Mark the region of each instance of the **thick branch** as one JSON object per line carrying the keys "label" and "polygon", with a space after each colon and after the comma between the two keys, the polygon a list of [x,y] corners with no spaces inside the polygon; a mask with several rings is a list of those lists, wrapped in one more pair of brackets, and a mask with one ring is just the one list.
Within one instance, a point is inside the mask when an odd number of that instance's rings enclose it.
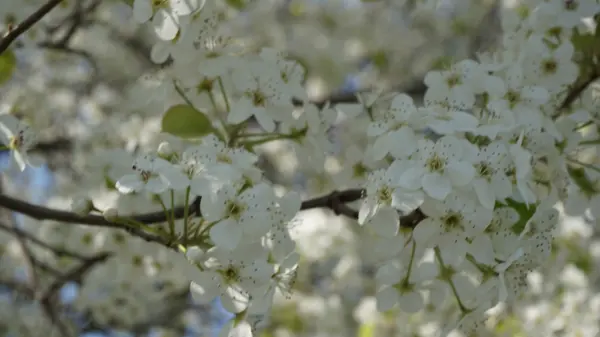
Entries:
{"label": "thick branch", "polygon": [[[102,227],[114,228],[127,230],[133,235],[141,237],[149,241],[158,242],[162,244],[168,245],[167,241],[161,238],[124,225],[106,220],[103,216],[97,215],[89,215],[81,216],[72,212],[54,209],[36,205],[1,194],[0,195],[0,207],[23,214],[38,220],[52,220],[60,222]],[[337,215],[344,215],[354,219],[358,219],[358,212],[347,206],[346,204],[363,198],[365,191],[361,189],[351,189],[342,191],[334,191],[324,196],[314,198],[303,201],[301,205],[301,210],[305,210],[317,208],[329,208]],[[129,218],[141,223],[148,225],[169,221],[164,211],[158,211],[144,214],[121,216],[123,218]],[[401,217],[401,221],[406,224],[411,224],[410,227],[414,227],[425,216],[418,210],[410,214]],[[200,199],[198,196],[189,207],[188,215],[192,215],[201,216],[199,208]],[[183,219],[185,207],[181,206],[175,208],[173,213],[175,219]]]}
{"label": "thick branch", "polygon": [[[141,230],[118,223],[107,221],[103,216],[95,215],[91,215],[81,216],[71,212],[54,209],[36,205],[1,194],[0,195],[0,206],[9,210],[26,215],[37,220],[52,220],[65,223],[80,224],[91,226],[95,226],[122,229],[147,241],[160,243],[169,246],[167,241],[159,236],[152,235]],[[158,223],[168,221],[165,213],[161,211],[130,217],[137,221],[146,224]],[[179,218],[183,218],[183,207],[180,207],[175,210],[175,215]]]}
{"label": "thick branch", "polygon": [[569,108],[572,103],[594,82],[600,78],[600,69],[595,69],[593,73],[588,76],[585,80],[579,83],[575,83],[574,87],[570,90],[568,94],[560,105],[559,110],[563,110]]}
{"label": "thick branch", "polygon": [[64,151],[71,151],[73,146],[71,139],[63,137],[60,137],[50,141],[38,142],[33,148],[28,151],[34,153],[42,153],[42,154],[51,152]]}
{"label": "thick branch", "polygon": [[[322,99],[318,100],[311,101],[310,103],[315,104],[317,107],[322,108],[328,103],[331,105],[342,104],[346,104],[359,103],[357,96],[358,93],[370,91],[368,90],[369,89],[351,93],[332,94]],[[420,82],[406,89],[398,88],[397,89],[406,94],[410,96],[416,96],[423,95],[427,89],[424,83]],[[296,106],[301,106],[305,103],[299,99],[293,98],[292,103]]]}
{"label": "thick branch", "polygon": [[[0,195],[0,206],[25,215],[38,220],[52,220],[67,223],[114,228],[124,228],[122,224],[108,221],[103,216],[97,215],[91,215],[81,216],[71,212],[44,207],[36,205],[1,194]],[[167,221],[167,217],[163,211],[159,211],[140,215],[124,216],[123,217],[132,219],[145,224],[153,224]],[[176,218],[182,218],[184,211],[183,207],[177,207],[174,212]]]}
{"label": "thick branch", "polygon": [[35,24],[39,21],[53,9],[60,4],[63,0],[49,0],[36,11],[16,26],[11,29],[5,36],[0,39],[0,55],[21,35],[31,28]]}

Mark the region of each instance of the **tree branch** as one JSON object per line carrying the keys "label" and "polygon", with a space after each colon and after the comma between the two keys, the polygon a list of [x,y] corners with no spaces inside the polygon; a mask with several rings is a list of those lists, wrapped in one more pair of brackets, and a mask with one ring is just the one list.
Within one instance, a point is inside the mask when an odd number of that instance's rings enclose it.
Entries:
{"label": "tree branch", "polygon": [[[321,110],[328,102],[330,105],[343,104],[348,104],[359,103],[357,96],[357,94],[367,92],[371,89],[367,89],[349,93],[336,93],[329,95],[322,99],[309,101],[314,104]],[[423,82],[418,82],[406,89],[398,88],[395,89],[398,90],[410,96],[416,96],[423,95],[427,89],[427,87]],[[296,98],[292,98],[292,102],[294,106],[301,106],[305,103],[301,100]]]}
{"label": "tree branch", "polygon": [[[169,242],[163,238],[132,227],[106,220],[103,216],[97,215],[91,215],[81,216],[71,212],[53,209],[36,205],[1,194],[0,195],[0,206],[9,210],[26,215],[37,220],[52,220],[65,223],[78,224],[120,229],[128,231],[132,235],[137,236],[147,241],[160,243],[166,246],[170,247]],[[167,221],[167,217],[164,212],[160,211],[136,216],[131,216],[132,219],[145,224],[150,224],[163,222]],[[183,206],[175,209],[175,215],[179,218],[183,218]]]}
{"label": "tree branch", "polygon": [[600,79],[600,69],[595,69],[593,73],[588,76],[585,80],[580,83],[576,83],[572,89],[565,98],[559,107],[559,111],[569,108],[572,103],[587,89],[589,85],[590,85],[597,80]]}
{"label": "tree branch", "polygon": [[58,278],[49,286],[41,297],[41,302],[47,302],[67,283],[74,280],[79,280],[86,273],[97,264],[105,261],[112,256],[112,253],[104,252],[105,253],[100,253],[95,256],[86,259],[77,267],[64,274],[63,276]]}
{"label": "tree branch", "polygon": [[51,152],[64,151],[71,151],[73,146],[72,142],[69,138],[63,137],[59,137],[53,140],[40,142],[34,145],[35,146],[28,151],[31,153],[42,153],[42,154]]}
{"label": "tree branch", "polygon": [[[113,228],[125,230],[131,234],[142,238],[147,241],[159,243],[168,247],[173,245],[166,239],[146,232],[142,230],[106,220],[102,215],[89,215],[81,216],[76,213],[54,209],[36,205],[4,195],[0,193],[0,206],[15,212],[23,214],[38,220],[52,220],[60,222],[93,226]],[[364,189],[349,189],[341,191],[334,191],[324,196],[314,198],[303,201],[300,210],[305,210],[317,208],[329,208],[337,215],[344,215],[350,218],[358,219],[358,212],[345,204],[362,199],[365,193]],[[146,225],[160,223],[168,221],[168,217],[163,210],[144,214],[121,216],[121,218],[129,218]],[[419,209],[411,213],[400,217],[401,226],[414,228],[425,216]],[[189,207],[188,216],[201,216],[199,208],[201,197],[197,197]],[[183,205],[174,209],[174,220],[182,219],[185,213]]]}
{"label": "tree branch", "polygon": [[47,243],[28,232],[18,228],[19,227],[12,227],[2,223],[0,223],[0,231],[4,231],[10,233],[16,237],[20,237],[25,240],[50,251],[58,257],[69,257],[82,260],[85,260],[87,257],[81,255],[81,254],[53,246]]}
{"label": "tree branch", "polygon": [[105,252],[96,255],[85,260],[78,266],[66,273],[56,278],[43,293],[38,293],[39,297],[39,301],[46,314],[52,323],[53,323],[63,336],[68,337],[69,335],[69,330],[67,325],[62,322],[53,304],[53,300],[61,289],[69,282],[82,279],[82,277],[96,265],[105,261],[114,254]]}
{"label": "tree branch", "polygon": [[21,35],[31,28],[35,24],[39,21],[53,9],[60,4],[63,0],[49,0],[36,11],[16,26],[9,30],[7,34],[0,39],[0,55]]}

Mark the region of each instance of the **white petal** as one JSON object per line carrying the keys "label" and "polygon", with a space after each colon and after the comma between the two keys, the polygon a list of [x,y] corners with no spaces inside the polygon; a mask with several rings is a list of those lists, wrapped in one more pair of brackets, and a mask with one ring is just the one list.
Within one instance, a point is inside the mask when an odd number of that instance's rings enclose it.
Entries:
{"label": "white petal", "polygon": [[125,194],[134,192],[138,192],[142,190],[145,185],[144,183],[137,174],[130,174],[123,177],[117,181],[116,186],[118,191]]}
{"label": "white petal", "polygon": [[26,161],[24,157],[21,153],[21,152],[16,150],[12,150],[11,153],[15,164],[16,164],[20,171],[24,171],[27,165],[26,166]]}
{"label": "white petal", "polygon": [[550,97],[548,92],[545,88],[539,87],[535,87],[531,86],[529,87],[525,87],[521,89],[521,93],[522,97],[528,99],[530,104],[536,105],[540,105],[546,103]]}
{"label": "white petal", "polygon": [[133,17],[136,22],[140,23],[144,23],[149,20],[152,16],[153,12],[151,2],[151,0],[135,0],[133,4]]}
{"label": "white petal", "polygon": [[368,226],[378,235],[384,237],[389,236],[393,236],[397,234],[399,227],[399,219],[397,211],[395,209],[388,207],[379,210],[371,220],[369,221]]}
{"label": "white petal", "polygon": [[198,0],[170,0],[169,2],[173,12],[174,13],[179,16],[187,15],[202,7],[204,0],[200,1],[201,3],[200,5]]}
{"label": "white petal", "polygon": [[300,210],[302,202],[301,198],[299,194],[293,191],[287,193],[279,199],[279,204],[284,214],[290,214],[288,215],[296,214]]}
{"label": "white petal", "polygon": [[170,54],[169,44],[165,43],[161,41],[157,41],[152,47],[150,53],[150,58],[153,62],[157,64],[161,64],[165,62],[168,58]]}
{"label": "white petal", "polygon": [[474,116],[468,113],[461,111],[451,111],[452,120],[452,124],[456,130],[461,131],[470,131],[475,129],[479,123],[479,120]]}
{"label": "white petal", "polygon": [[494,192],[489,184],[485,180],[481,179],[475,179],[473,182],[473,186],[476,193],[480,201],[483,206],[489,209],[494,209],[495,201],[495,196]]}
{"label": "white petal", "polygon": [[478,235],[470,244],[469,252],[474,256],[476,260],[480,262],[492,266],[494,263],[494,254],[493,245],[490,239],[487,235]]}
{"label": "white petal", "polygon": [[418,246],[422,246],[422,245],[427,243],[430,239],[435,238],[441,233],[441,229],[440,224],[436,221],[432,220],[431,217],[423,220],[414,228],[413,232],[413,236]]}
{"label": "white petal", "polygon": [[244,101],[240,101],[237,105],[236,104],[232,110],[228,113],[227,120],[228,123],[237,124],[242,122],[246,120],[251,117],[250,108],[246,105]]}
{"label": "white petal", "polygon": [[169,41],[173,40],[176,36],[179,30],[179,25],[177,17],[171,13],[164,10],[160,10],[153,16],[152,23],[157,37],[164,41]]}
{"label": "white petal", "polygon": [[218,291],[219,287],[216,278],[219,277],[216,273],[210,272],[200,272],[190,284],[190,293],[193,300],[199,304],[204,304],[208,303],[214,299],[218,295]]}
{"label": "white petal", "polygon": [[499,173],[492,176],[491,183],[491,187],[494,192],[496,200],[503,200],[507,198],[512,195],[513,189],[512,183],[510,181],[507,176],[502,173]]}
{"label": "white petal", "polygon": [[247,308],[249,303],[249,298],[248,293],[236,285],[232,285],[227,287],[221,297],[221,302],[224,308],[231,313],[237,314],[241,312]]}
{"label": "white petal", "polygon": [[217,247],[220,247],[228,250],[232,250],[236,248],[241,241],[243,235],[243,231],[237,222],[231,219],[227,219],[218,223],[211,228],[209,234],[211,239]]}
{"label": "white petal", "polygon": [[453,185],[459,187],[465,186],[470,183],[475,175],[475,170],[473,166],[469,163],[462,161],[451,161],[446,167],[446,173],[450,179]]}
{"label": "white petal", "polygon": [[155,194],[159,194],[163,192],[169,188],[168,182],[163,177],[159,176],[159,177],[150,178],[145,184],[145,189],[149,192]]}
{"label": "white petal", "polygon": [[267,113],[263,110],[259,113],[255,113],[255,115],[256,119],[261,127],[267,132],[273,132],[275,129],[275,123],[273,119],[267,115]]}
{"label": "white petal", "polygon": [[222,327],[217,337],[253,337],[252,330],[252,326],[248,322],[244,320],[239,322],[235,319],[231,319],[229,322]]}
{"label": "white petal", "polygon": [[437,173],[426,173],[422,179],[422,186],[424,191],[430,196],[435,199],[440,200],[444,200],[451,191],[452,187],[450,181],[445,177]]}
{"label": "white petal", "polygon": [[173,169],[163,170],[162,174],[169,184],[171,188],[177,191],[185,190],[190,184],[190,179],[180,171],[176,169],[172,168]]}
{"label": "white petal", "polygon": [[407,189],[414,190],[421,188],[421,182],[423,174],[423,170],[419,168],[415,167],[410,167],[402,173],[398,181],[399,186],[403,187]]}
{"label": "white petal", "polygon": [[399,306],[402,311],[409,313],[415,313],[421,310],[424,306],[424,301],[421,293],[417,291],[412,291],[401,295],[399,299]]}
{"label": "white petal", "polygon": [[412,154],[416,149],[417,138],[414,133],[412,129],[408,127],[404,127],[400,129],[392,132],[387,136],[391,138],[396,145],[390,148],[391,154],[396,158],[405,158]]}
{"label": "white petal", "polygon": [[391,263],[387,263],[380,267],[377,271],[375,277],[376,281],[381,284],[391,285],[396,283],[400,281],[400,279],[405,275],[402,269],[399,265]]}
{"label": "white petal", "polygon": [[458,158],[462,157],[463,150],[463,146],[462,141],[453,136],[445,136],[440,139],[435,143],[434,148],[437,153],[441,155],[445,156],[449,158]]}
{"label": "white petal", "polygon": [[362,225],[373,216],[379,207],[374,198],[370,197],[366,197],[368,198],[365,198],[359,209],[359,213],[358,222],[361,226]]}
{"label": "white petal", "polygon": [[378,137],[373,144],[370,151],[371,158],[376,161],[383,159],[389,152],[390,148],[390,134],[385,134]]}
{"label": "white petal", "polygon": [[377,311],[384,312],[391,309],[398,303],[399,297],[398,293],[396,289],[392,287],[385,287],[377,292],[376,295],[377,307]]}

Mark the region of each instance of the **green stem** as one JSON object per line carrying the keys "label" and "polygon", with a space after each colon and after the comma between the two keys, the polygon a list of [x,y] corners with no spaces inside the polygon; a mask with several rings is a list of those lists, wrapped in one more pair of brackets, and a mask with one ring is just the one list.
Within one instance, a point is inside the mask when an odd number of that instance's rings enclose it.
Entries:
{"label": "green stem", "polygon": [[219,76],[217,80],[218,82],[219,88],[224,98],[225,103],[227,112],[230,112],[231,110],[230,104],[226,92],[221,76]]}
{"label": "green stem", "polygon": [[403,281],[406,282],[409,280],[411,273],[413,265],[414,258],[416,251],[416,242],[413,240],[412,244],[410,260],[408,267],[407,273]]}
{"label": "green stem", "polygon": [[[263,138],[249,141],[242,142],[242,145],[248,147],[253,147],[262,144],[277,140],[288,139],[294,140],[299,138],[303,136],[305,130],[301,130],[286,134],[280,134],[276,133],[273,135],[268,135]],[[255,135],[258,136],[260,135]]]}
{"label": "green stem", "polygon": [[191,187],[189,185],[186,189],[185,195],[184,210],[184,226],[183,245],[187,244],[188,236],[189,216],[189,200],[191,191]]}
{"label": "green stem", "polygon": [[185,94],[182,88],[178,86],[178,85],[175,80],[173,80],[173,84],[175,89],[179,96],[183,99],[185,103],[195,108],[193,103],[191,101]]}
{"label": "green stem", "polygon": [[215,129],[215,133],[220,140],[224,142],[226,142],[227,129],[226,126],[227,124],[223,119],[218,111],[219,111],[217,103],[214,95],[212,91],[207,91],[208,96],[212,106],[215,112],[216,117],[219,119],[221,126],[223,132],[218,132]]}
{"label": "green stem", "polygon": [[591,164],[584,163],[577,160],[571,158],[567,158],[568,161],[574,164],[579,165],[584,167],[595,171],[599,173],[600,173],[600,168],[597,167]]}
{"label": "green stem", "polygon": [[599,145],[600,143],[600,137],[599,139],[589,140],[580,142],[579,145]]}
{"label": "green stem", "polygon": [[[453,294],[456,299],[458,305],[460,309],[463,313],[467,313],[473,310],[468,309],[462,302],[460,298],[457,290],[450,276],[446,280],[449,284],[451,288]],[[438,262],[442,271],[442,275],[448,269],[444,264],[439,247],[434,248],[436,259]]]}
{"label": "green stem", "polygon": [[175,200],[174,191],[172,188],[170,191],[170,206],[172,225],[172,234],[174,238],[175,236],[175,223],[174,225],[175,219]]}
{"label": "green stem", "polygon": [[583,125],[577,126],[577,127],[573,129],[573,131],[577,131],[591,125],[595,123],[594,121],[588,121],[582,124]]}
{"label": "green stem", "polygon": [[165,213],[167,220],[167,221],[169,225],[169,229],[171,237],[174,237],[174,219],[172,218],[171,211],[170,213],[164,202],[160,196],[159,196],[155,199],[157,199],[162,208]]}

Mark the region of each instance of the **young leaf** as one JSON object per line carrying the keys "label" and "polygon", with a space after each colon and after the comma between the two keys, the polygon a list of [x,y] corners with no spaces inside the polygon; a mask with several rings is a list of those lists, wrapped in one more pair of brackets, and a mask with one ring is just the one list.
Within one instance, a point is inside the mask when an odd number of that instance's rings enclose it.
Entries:
{"label": "young leaf", "polygon": [[10,80],[16,67],[16,58],[13,52],[10,49],[0,53],[0,85],[1,85]]}
{"label": "young leaf", "polygon": [[189,105],[183,104],[179,104],[171,107],[167,110],[162,120],[162,131],[186,139],[195,138],[199,138],[208,134],[214,131],[213,125],[208,117],[202,112]]}

